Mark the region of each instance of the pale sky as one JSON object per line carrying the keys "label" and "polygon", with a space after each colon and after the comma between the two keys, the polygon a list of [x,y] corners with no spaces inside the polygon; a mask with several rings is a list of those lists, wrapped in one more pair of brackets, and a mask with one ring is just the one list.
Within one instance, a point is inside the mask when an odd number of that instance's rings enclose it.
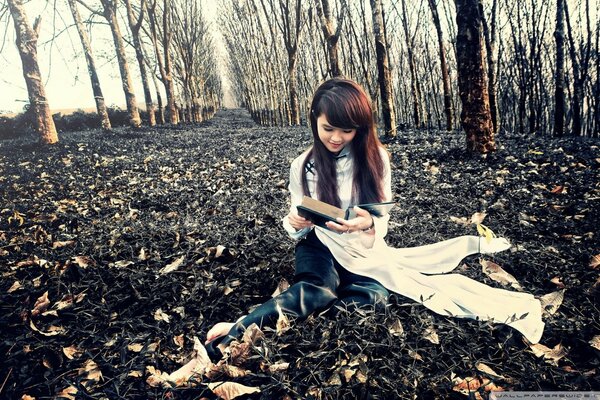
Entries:
{"label": "pale sky", "polygon": [[[50,2],[34,0],[28,4],[26,9],[30,23],[39,15],[43,15],[40,37],[38,43],[38,60],[46,88],[47,97],[52,110],[76,108],[95,108],[92,91],[86,64],[77,30],[72,24],[72,17],[68,9],[55,14]],[[11,18],[4,44],[0,46],[0,112],[20,112],[28,101],[26,86],[22,73],[21,61],[15,44],[14,26]],[[110,60],[114,55],[114,47],[108,26],[96,25],[92,32],[92,45],[101,85],[107,105],[118,105],[124,108],[125,102],[118,67],[115,60]],[[131,71],[134,76],[134,88],[138,103],[144,103],[143,92],[133,49],[129,48],[128,59]],[[217,1],[202,0],[204,14],[211,23],[215,20]],[[47,44],[53,33],[53,23],[57,33],[63,31],[66,24],[72,27],[61,33],[53,45]],[[216,28],[217,24],[213,23],[215,39],[218,43],[221,35]],[[156,102],[153,83],[150,84],[154,102]],[[85,19],[86,11],[80,5],[80,12]],[[125,36],[126,26],[121,24],[121,30]]]}

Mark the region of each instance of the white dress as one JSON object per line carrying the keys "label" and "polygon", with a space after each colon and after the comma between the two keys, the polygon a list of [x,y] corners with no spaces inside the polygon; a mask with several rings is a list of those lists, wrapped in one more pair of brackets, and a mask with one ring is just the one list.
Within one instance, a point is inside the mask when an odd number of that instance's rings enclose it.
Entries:
{"label": "white dress", "polygon": [[[507,324],[520,332],[532,343],[537,343],[541,338],[544,326],[540,301],[530,294],[494,288],[462,275],[450,272],[468,255],[480,253],[491,253],[508,249],[510,245],[506,239],[498,238],[489,243],[477,236],[463,236],[428,245],[409,248],[395,248],[388,246],[384,239],[389,219],[389,215],[375,219],[375,236],[363,233],[340,234],[318,227],[314,228],[320,241],[328,247],[337,261],[345,268],[351,272],[375,279],[389,290],[421,303],[435,313],[454,317],[484,320]],[[342,209],[349,207],[351,199],[353,162],[352,155],[346,147],[337,158],[337,177]],[[301,179],[302,164],[306,156],[306,151],[292,162],[290,173],[291,212],[296,213],[296,206],[301,203],[303,195]],[[387,151],[380,149],[385,163],[384,193],[385,201],[391,201],[391,170]],[[296,230],[289,224],[288,217],[283,217],[283,226],[292,238],[301,240],[311,229]],[[312,167],[307,174],[310,193],[316,198],[317,173]]]}

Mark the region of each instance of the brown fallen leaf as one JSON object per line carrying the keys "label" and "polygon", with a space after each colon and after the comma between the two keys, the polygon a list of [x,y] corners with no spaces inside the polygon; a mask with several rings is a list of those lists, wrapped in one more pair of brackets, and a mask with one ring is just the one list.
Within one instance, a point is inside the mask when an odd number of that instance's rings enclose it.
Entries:
{"label": "brown fallen leaf", "polygon": [[419,355],[416,351],[408,349],[408,355],[414,359],[414,360],[423,361],[423,359],[421,355]]}
{"label": "brown fallen leaf", "polygon": [[36,400],[36,398],[28,395],[26,394],[24,394],[21,398],[21,400]]}
{"label": "brown fallen leaf", "polygon": [[127,345],[127,349],[130,351],[137,353],[141,352],[144,346],[140,343],[134,343]]}
{"label": "brown fallen leaf", "polygon": [[234,382],[213,382],[208,384],[208,388],[217,396],[224,400],[229,400],[243,395],[261,392],[260,388],[247,386]]}
{"label": "brown fallen leaf", "polygon": [[127,376],[129,377],[138,378],[142,377],[144,372],[135,370],[134,371],[130,371]]}
{"label": "brown fallen leaf", "polygon": [[395,321],[388,326],[388,332],[394,336],[401,336],[404,334],[404,330],[400,320],[396,319]]}
{"label": "brown fallen leaf", "polygon": [[591,267],[593,269],[597,269],[600,265],[600,254],[596,254],[598,255],[593,256],[590,262],[589,267]]}
{"label": "brown fallen leaf", "polygon": [[493,280],[502,284],[503,285],[509,285],[513,288],[517,290],[522,290],[522,288],[514,277],[497,264],[483,258],[479,260],[482,267],[482,271],[489,277]]}
{"label": "brown fallen leaf", "polygon": [[280,294],[282,293],[290,287],[289,283],[285,278],[281,278],[276,289],[271,296],[271,297],[275,297]]}
{"label": "brown fallen leaf", "polygon": [[50,302],[48,298],[48,292],[47,290],[44,294],[37,299],[31,312],[31,316],[36,316],[47,310],[50,304]]}
{"label": "brown fallen leaf", "polygon": [[278,319],[276,325],[276,331],[277,335],[281,335],[287,331],[290,327],[291,326],[288,318],[283,312],[278,303],[276,306],[279,316],[278,314]]}
{"label": "brown fallen leaf", "polygon": [[174,336],[173,339],[174,344],[180,349],[184,346],[184,335],[182,334],[180,335]]}
{"label": "brown fallen leaf", "polygon": [[52,247],[52,249],[55,249],[64,247],[69,246],[74,244],[76,242],[73,240],[68,240],[66,241],[57,241],[53,242]]}
{"label": "brown fallen leaf", "polygon": [[558,285],[556,286],[562,289],[565,288],[565,284],[562,282],[562,278],[557,276],[553,278],[550,281],[556,285]]}
{"label": "brown fallen leaf", "polygon": [[34,324],[32,320],[30,320],[30,328],[35,331],[45,336],[54,336],[62,334],[66,332],[64,328],[59,326],[55,326],[53,325],[49,327],[48,331],[45,332],[38,329]]}
{"label": "brown fallen leaf", "polygon": [[62,350],[66,357],[71,360],[77,357],[82,356],[80,355],[84,352],[73,345],[68,347],[63,347]]}
{"label": "brown fallen leaf", "polygon": [[541,357],[545,360],[552,365],[558,366],[558,361],[562,358],[566,356],[568,352],[560,343],[555,346],[551,349],[548,347],[539,343],[537,344],[529,344],[529,347],[536,357]]}
{"label": "brown fallen leaf", "polygon": [[69,386],[61,391],[61,392],[57,393],[56,397],[58,398],[72,400],[76,400],[76,396],[78,392],[77,388],[73,386]]}
{"label": "brown fallen leaf", "polygon": [[439,337],[437,333],[433,327],[429,327],[423,332],[422,337],[427,340],[434,344],[439,344]]}
{"label": "brown fallen leaf", "polygon": [[550,192],[553,194],[558,194],[567,193],[567,191],[566,187],[560,185],[556,185]]}
{"label": "brown fallen leaf", "polygon": [[596,335],[588,342],[591,346],[592,347],[598,350],[600,350],[600,335]]}
{"label": "brown fallen leaf", "polygon": [[182,256],[178,258],[164,267],[159,271],[159,274],[163,275],[177,270],[184,262],[185,260],[185,255],[182,255]]}
{"label": "brown fallen leaf", "polygon": [[104,378],[101,371],[97,364],[92,360],[87,360],[82,367],[78,369],[78,374],[82,377],[83,385],[84,387],[89,388],[93,386]]}
{"label": "brown fallen leaf", "polygon": [[471,216],[470,223],[478,225],[482,223],[487,215],[487,213],[483,212],[476,212]]}
{"label": "brown fallen leaf", "polygon": [[19,281],[15,281],[7,291],[7,293],[11,293],[21,288],[22,286]]}
{"label": "brown fallen leaf", "polygon": [[456,217],[452,216],[451,215],[450,220],[456,223],[464,226],[468,226],[470,225],[470,221],[468,221],[466,217]]}
{"label": "brown fallen leaf", "polygon": [[79,255],[81,256],[76,256],[72,258],[72,261],[80,267],[80,268],[85,269],[89,266],[93,266],[96,264],[94,260],[91,257],[87,256],[83,256]]}
{"label": "brown fallen leaf", "polygon": [[564,299],[564,294],[567,289],[563,289],[558,291],[552,292],[540,297],[539,299],[541,303],[543,313],[551,315],[555,314],[558,309],[561,305]]}

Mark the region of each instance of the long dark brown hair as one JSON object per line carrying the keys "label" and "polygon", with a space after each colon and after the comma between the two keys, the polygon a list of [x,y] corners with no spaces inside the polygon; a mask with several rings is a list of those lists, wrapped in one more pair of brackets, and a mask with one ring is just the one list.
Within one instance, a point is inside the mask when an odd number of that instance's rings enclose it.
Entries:
{"label": "long dark brown hair", "polygon": [[352,200],[353,204],[361,204],[383,201],[384,194],[382,184],[384,173],[384,163],[380,151],[381,143],[377,135],[371,102],[367,94],[361,86],[352,80],[341,78],[333,78],[326,81],[319,86],[314,94],[309,113],[309,118],[313,135],[313,146],[306,156],[303,165],[302,182],[304,194],[310,196],[306,174],[308,164],[312,158],[318,175],[316,188],[318,197],[321,201],[340,207],[341,203],[338,192],[336,169],[336,160],[334,156],[321,141],[318,134],[317,118],[324,114],[330,125],[344,129],[357,129],[356,135],[348,145],[354,158]]}

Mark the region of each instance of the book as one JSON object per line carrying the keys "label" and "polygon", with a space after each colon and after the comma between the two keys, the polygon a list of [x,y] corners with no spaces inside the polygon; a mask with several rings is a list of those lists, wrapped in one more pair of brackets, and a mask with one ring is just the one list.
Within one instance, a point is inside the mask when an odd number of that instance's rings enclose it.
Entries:
{"label": "book", "polygon": [[[304,195],[301,205],[297,205],[298,214],[303,217],[309,220],[314,224],[324,228],[328,227],[324,224],[328,221],[337,222],[337,218],[341,218],[347,220],[357,217],[352,205],[345,210],[340,208]],[[381,203],[357,204],[357,206],[368,211],[372,216],[380,217],[388,214],[395,204],[394,202],[383,202]]]}

